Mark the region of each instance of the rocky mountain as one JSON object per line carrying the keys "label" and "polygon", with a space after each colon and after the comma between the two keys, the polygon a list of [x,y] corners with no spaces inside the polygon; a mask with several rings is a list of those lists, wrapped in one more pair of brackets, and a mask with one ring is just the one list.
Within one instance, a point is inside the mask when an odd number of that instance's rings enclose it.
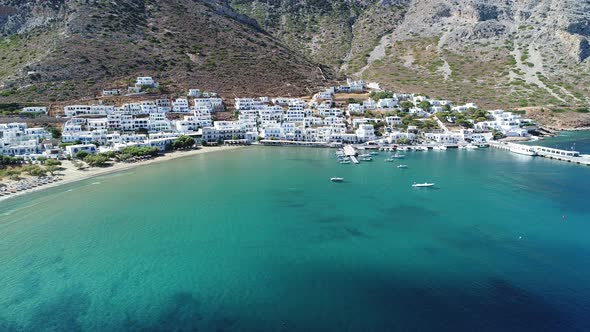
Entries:
{"label": "rocky mountain", "polygon": [[406,0],[394,1],[378,0],[318,1],[296,0],[229,0],[229,4],[238,11],[255,19],[261,26],[291,47],[314,61],[329,65],[343,75],[350,75],[381,82],[387,87],[410,92],[415,91],[446,98],[472,100],[489,107],[523,107],[531,105],[587,105],[589,101],[590,63],[590,0]]}
{"label": "rocky mountain", "polygon": [[93,96],[96,92],[108,87],[125,87],[135,76],[152,75],[168,90],[175,91],[189,87],[198,87],[230,94],[296,94],[308,93],[306,87],[321,84],[325,79],[318,65],[286,47],[281,42],[261,29],[254,20],[237,13],[223,3],[216,1],[166,0],[151,1],[137,0],[0,0],[0,32],[4,36],[0,41],[0,82],[3,86],[2,94],[6,100],[65,100]]}
{"label": "rocky mountain", "polygon": [[19,97],[64,99],[85,95],[107,85],[122,84],[137,74],[153,75],[170,87],[183,84],[242,94],[296,94],[329,83],[326,79],[353,76],[381,82],[384,86],[400,91],[424,93],[433,96],[461,101],[474,101],[485,107],[570,106],[588,106],[590,94],[590,0],[168,0],[145,1],[141,0],[0,0],[0,32],[5,38],[0,44],[0,83],[5,85],[3,94]]}

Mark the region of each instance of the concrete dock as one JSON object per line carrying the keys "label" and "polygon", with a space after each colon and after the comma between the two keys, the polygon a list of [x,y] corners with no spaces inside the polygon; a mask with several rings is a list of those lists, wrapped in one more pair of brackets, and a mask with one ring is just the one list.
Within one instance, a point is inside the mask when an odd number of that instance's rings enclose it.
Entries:
{"label": "concrete dock", "polygon": [[[534,146],[514,143],[494,142],[490,142],[490,147],[509,151],[514,153],[525,154],[531,153],[531,156],[536,156],[578,164],[588,166],[590,166],[590,155],[585,155],[581,154],[577,151],[557,149],[543,146]],[[527,153],[520,153],[515,151],[524,151]]]}

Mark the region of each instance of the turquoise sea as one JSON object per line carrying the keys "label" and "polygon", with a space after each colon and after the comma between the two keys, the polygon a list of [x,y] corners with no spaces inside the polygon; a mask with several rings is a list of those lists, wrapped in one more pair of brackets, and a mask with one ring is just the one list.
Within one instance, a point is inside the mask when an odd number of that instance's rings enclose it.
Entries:
{"label": "turquoise sea", "polygon": [[[229,152],[204,154],[87,180],[0,203],[0,331],[523,331],[590,331],[590,167],[518,155],[494,149],[407,152],[407,169],[396,169],[397,163],[384,163],[385,154],[358,165],[339,165],[332,149],[251,147]],[[436,181],[435,189],[411,188],[412,181]],[[344,183],[330,183],[332,176],[345,177]]]}

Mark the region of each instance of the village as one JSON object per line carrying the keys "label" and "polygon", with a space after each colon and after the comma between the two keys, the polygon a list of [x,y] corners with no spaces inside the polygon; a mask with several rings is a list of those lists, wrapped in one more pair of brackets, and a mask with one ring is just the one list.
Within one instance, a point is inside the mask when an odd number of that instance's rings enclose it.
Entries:
{"label": "village", "polygon": [[[349,79],[345,85],[331,87],[314,95],[311,99],[275,97],[235,98],[232,106],[234,119],[213,121],[215,114],[227,111],[224,100],[215,93],[190,89],[184,98],[145,100],[118,106],[101,103],[90,105],[66,105],[59,116],[67,119],[57,135],[43,128],[29,128],[26,123],[0,124],[0,154],[34,161],[39,157],[56,159],[76,156],[81,150],[91,154],[120,150],[130,147],[154,147],[164,152],[181,136],[189,136],[201,145],[246,144],[336,146],[344,144],[416,144],[449,145],[484,144],[496,138],[511,137],[527,138],[536,127],[531,120],[522,119],[520,115],[500,110],[482,111],[473,103],[457,105],[448,100],[439,100],[412,94],[400,94],[382,90],[377,83],[367,83]],[[135,85],[128,88],[128,95],[142,94],[144,90],[159,87],[151,77],[138,77]],[[48,112],[46,107],[27,107],[22,113]],[[121,95],[122,89],[103,90],[103,96]]]}

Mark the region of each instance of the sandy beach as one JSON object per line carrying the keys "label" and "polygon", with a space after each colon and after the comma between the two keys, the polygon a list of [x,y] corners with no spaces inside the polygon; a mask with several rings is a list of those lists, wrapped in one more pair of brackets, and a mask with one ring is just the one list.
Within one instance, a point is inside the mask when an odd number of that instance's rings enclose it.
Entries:
{"label": "sandy beach", "polygon": [[[0,202],[17,197],[55,187],[87,179],[99,176],[113,173],[162,162],[201,154],[217,152],[229,151],[243,148],[243,146],[219,146],[215,147],[203,147],[197,150],[181,151],[176,151],[167,153],[156,158],[133,163],[115,163],[108,167],[94,167],[81,170],[77,169],[70,160],[62,160],[62,170],[55,173],[61,180],[27,190],[18,192],[10,195],[0,197]],[[6,180],[0,182],[1,183],[7,184]]]}

